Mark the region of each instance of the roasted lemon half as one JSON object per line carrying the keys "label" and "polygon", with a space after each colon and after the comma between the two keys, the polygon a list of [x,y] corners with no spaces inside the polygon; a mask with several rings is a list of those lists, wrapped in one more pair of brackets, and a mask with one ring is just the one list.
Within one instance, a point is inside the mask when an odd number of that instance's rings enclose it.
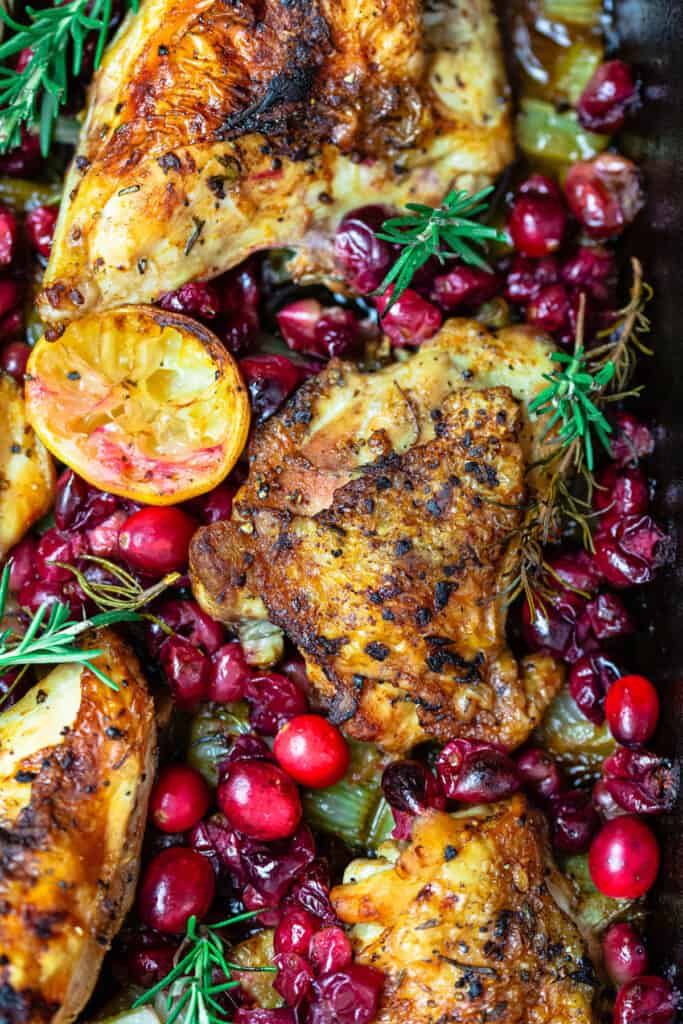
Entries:
{"label": "roasted lemon half", "polygon": [[49,451],[97,488],[149,504],[174,504],[210,490],[228,474],[245,446],[249,428],[250,410],[248,394],[236,364],[221,342],[206,327],[184,316],[140,305],[87,315],[69,324],[57,340],[39,339],[27,366],[26,400],[28,420]]}

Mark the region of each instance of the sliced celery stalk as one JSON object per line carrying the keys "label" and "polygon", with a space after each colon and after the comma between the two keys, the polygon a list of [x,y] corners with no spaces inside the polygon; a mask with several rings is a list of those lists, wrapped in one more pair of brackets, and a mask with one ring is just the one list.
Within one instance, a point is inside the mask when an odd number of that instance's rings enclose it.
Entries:
{"label": "sliced celery stalk", "polygon": [[558,113],[552,105],[544,101],[532,99],[522,101],[520,113],[517,120],[517,136],[520,147],[528,157],[560,163],[571,163],[592,158],[605,149],[609,142],[608,136],[587,132],[580,127],[575,111]]}
{"label": "sliced celery stalk", "polygon": [[596,27],[600,25],[603,12],[603,0],[542,0],[541,5],[542,13],[551,20],[559,20],[574,25],[586,27]]}
{"label": "sliced celery stalk", "polygon": [[574,106],[578,103],[582,93],[594,73],[603,61],[604,53],[602,46],[596,41],[574,43],[557,58],[554,67],[554,84],[558,92],[565,96],[568,102]]}

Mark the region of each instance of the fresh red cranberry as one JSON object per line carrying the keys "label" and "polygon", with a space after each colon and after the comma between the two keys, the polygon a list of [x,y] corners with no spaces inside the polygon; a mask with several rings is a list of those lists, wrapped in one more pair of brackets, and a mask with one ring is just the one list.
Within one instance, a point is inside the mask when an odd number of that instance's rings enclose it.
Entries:
{"label": "fresh red cranberry", "polygon": [[158,577],[176,571],[181,571],[187,566],[189,545],[198,524],[177,506],[144,508],[130,516],[119,534],[119,547],[121,555],[133,568]]}
{"label": "fresh red cranberry", "polygon": [[308,711],[306,697],[293,680],[278,673],[271,672],[263,674],[256,674],[250,677],[245,687],[245,695],[251,704],[250,723],[255,730],[266,735],[274,735],[291,719]]}
{"label": "fresh red cranberry", "polygon": [[330,926],[317,932],[312,937],[308,954],[310,960],[318,976],[325,975],[345,969],[352,962],[352,949],[350,941],[344,931],[339,926]]}
{"label": "fresh red cranberry", "polygon": [[678,1000],[670,982],[660,976],[643,975],[625,984],[618,992],[615,1004],[613,1018],[614,1024],[673,1024],[676,1017],[677,1005]]}
{"label": "fresh red cranberry", "polygon": [[654,438],[649,428],[629,412],[619,411],[612,417],[612,423],[614,430],[611,440],[612,457],[618,466],[637,465],[638,460],[652,453],[654,449]]}
{"label": "fresh red cranberry", "polygon": [[70,470],[65,470],[60,476],[57,483],[54,513],[56,526],[61,530],[78,530],[84,527],[93,527],[110,517],[120,506],[120,501],[116,496],[107,492],[101,492]]}
{"label": "fresh red cranberry", "polygon": [[616,594],[609,592],[603,592],[587,604],[584,615],[585,619],[589,622],[592,633],[599,640],[607,640],[630,634],[635,631],[635,624],[620,598]]}
{"label": "fresh red cranberry", "polygon": [[591,802],[591,793],[577,790],[560,795],[552,802],[551,813],[553,846],[564,852],[577,854],[586,852],[599,825],[599,818]]}
{"label": "fresh red cranberry", "polygon": [[334,785],[344,777],[349,765],[349,748],[343,736],[337,728],[320,715],[306,714],[290,719],[280,730],[275,738],[274,751],[277,761],[286,772],[300,784],[312,788],[323,788]]}
{"label": "fresh red cranberry", "polygon": [[306,910],[293,908],[285,913],[278,924],[274,936],[274,949],[276,953],[293,953],[303,956],[307,956],[311,940],[319,927],[319,923],[315,917]]}
{"label": "fresh red cranberry", "polygon": [[562,787],[562,779],[558,765],[548,753],[541,748],[532,747],[523,752],[517,759],[517,770],[523,784],[528,787],[538,796],[544,800],[549,800],[560,795]]}
{"label": "fresh red cranberry", "polygon": [[162,667],[167,677],[176,704],[181,708],[191,709],[199,702],[207,698],[211,677],[211,663],[206,655],[182,636],[174,635],[167,638],[160,647],[159,656]]}
{"label": "fresh red cranberry", "polygon": [[595,510],[599,512],[598,526],[600,530],[615,524],[618,520],[627,516],[642,515],[648,510],[649,498],[647,479],[641,469],[634,467],[619,469],[615,463],[609,463],[597,474],[596,485],[593,495],[593,503]]}
{"label": "fresh red cranberry", "polygon": [[232,702],[243,698],[247,684],[251,676],[251,672],[245,658],[243,650],[239,642],[232,642],[222,646],[212,656],[211,678],[207,695],[208,699],[220,703]]}
{"label": "fresh red cranberry", "polygon": [[618,986],[623,985],[646,973],[648,965],[648,958],[645,944],[641,936],[631,924],[626,922],[619,922],[609,926],[602,937],[602,946],[605,968],[612,982]]}
{"label": "fresh red cranberry", "polygon": [[244,358],[239,361],[239,366],[248,387],[254,416],[257,424],[262,422],[272,415],[299,384],[304,376],[303,371],[283,355],[258,355]]}
{"label": "fresh red cranberry", "polygon": [[606,896],[616,899],[636,899],[644,895],[654,883],[659,869],[660,853],[656,839],[649,827],[638,818],[631,815],[624,815],[606,822],[593,840],[589,852],[589,871],[594,884]]}
{"label": "fresh red cranberry", "polygon": [[43,257],[48,258],[50,255],[53,237],[59,210],[58,206],[48,206],[40,205],[29,212],[25,221],[28,237],[31,244]]}
{"label": "fresh red cranberry", "polygon": [[446,744],[437,758],[436,771],[446,798],[467,803],[487,803],[506,798],[519,789],[521,782],[517,766],[502,750],[490,744],[462,739],[455,739]]}
{"label": "fresh red cranberry", "polygon": [[587,603],[584,597],[572,591],[562,590],[536,599],[532,609],[526,599],[522,605],[522,633],[527,646],[534,651],[543,650],[554,654],[571,664],[598,645],[580,631],[580,623]]}
{"label": "fresh red cranberry", "polygon": [[518,304],[525,305],[534,299],[545,286],[557,283],[559,279],[559,269],[555,256],[549,256],[537,261],[520,255],[515,255],[506,276],[505,295],[508,300]]}
{"label": "fresh red cranberry", "polygon": [[213,283],[207,282],[190,282],[175,291],[162,294],[157,301],[162,309],[191,316],[197,316],[208,319],[216,317],[220,311],[221,303],[219,294]]}
{"label": "fresh red cranberry", "polygon": [[161,771],[152,791],[150,799],[149,816],[155,826],[163,832],[175,833],[185,831],[193,827],[204,815],[209,808],[210,796],[208,787],[202,776],[188,765],[179,764],[168,766]]}
{"label": "fresh red cranberry", "polygon": [[565,553],[548,560],[549,574],[565,589],[590,594],[595,591],[601,579],[600,574],[590,554],[585,549],[573,552]]}
{"label": "fresh red cranberry", "polygon": [[277,314],[278,325],[285,341],[291,349],[319,358],[339,357],[346,354],[355,347],[359,334],[358,322],[351,311],[338,306],[324,307],[314,298],[298,300],[285,306]]}
{"label": "fresh red cranberry", "polygon": [[616,283],[616,261],[613,253],[601,246],[581,246],[574,255],[564,261],[561,266],[560,275],[563,282],[571,288],[584,291],[597,302],[603,304],[607,303],[612,299]]}
{"label": "fresh red cranberry", "polygon": [[569,692],[583,714],[596,725],[601,725],[604,720],[604,706],[605,696],[609,688],[621,674],[619,668],[607,655],[600,651],[594,651],[578,659],[571,667],[569,675]]}
{"label": "fresh red cranberry", "polygon": [[185,930],[189,918],[194,915],[200,920],[207,914],[213,900],[215,889],[214,873],[208,861],[198,853],[186,847],[170,847],[157,854],[148,866],[143,876],[138,895],[138,910],[143,923],[161,932],[170,934],[179,933]]}
{"label": "fresh red cranberry", "polygon": [[523,255],[532,258],[539,258],[550,255],[558,250],[561,246],[565,231],[567,215],[561,202],[549,195],[538,193],[526,193],[515,198],[508,223],[508,229],[515,249]]}
{"label": "fresh red cranberry", "polygon": [[266,1009],[260,1008],[246,1009],[242,1007],[239,1007],[230,1013],[236,1024],[297,1024],[297,1020],[294,1009],[289,1008]]}
{"label": "fresh red cranberry", "polygon": [[617,154],[603,153],[590,161],[578,162],[569,170],[565,183],[565,193],[572,212],[592,238],[603,239],[619,234],[635,217],[644,203],[638,167],[631,161]]}
{"label": "fresh red cranberry", "polygon": [[637,97],[637,91],[631,67],[622,60],[612,60],[600,65],[593,74],[580,97],[577,107],[578,122],[588,131],[606,134],[613,134],[621,127],[629,108],[633,106]]}
{"label": "fresh red cranberry", "polygon": [[[210,655],[215,655],[225,640],[225,631],[223,626],[211,618],[194,600],[186,599],[168,598],[155,605],[154,618],[164,623],[173,633],[181,636]],[[147,629],[146,638],[150,653],[156,654],[168,633],[156,622],[151,622]]]}
{"label": "fresh red cranberry", "polygon": [[230,519],[232,511],[233,499],[238,488],[238,484],[225,481],[211,491],[187,502],[186,507],[189,513],[203,524],[207,524]]}
{"label": "fresh red cranberry", "polygon": [[345,970],[333,973],[320,978],[314,984],[314,998],[309,1011],[308,1024],[370,1024],[377,1014],[384,976],[380,971],[372,967],[356,963],[348,966]]}
{"label": "fresh red cranberry", "polygon": [[285,838],[296,830],[302,815],[301,803],[296,785],[278,766],[263,760],[245,760],[232,763],[219,783],[217,798],[220,808],[236,829],[256,839],[267,841]]}
{"label": "fresh red cranberry", "polygon": [[84,536],[77,533],[63,534],[56,528],[51,528],[43,534],[37,548],[36,573],[43,581],[51,583],[66,582],[74,579],[73,574],[68,570],[54,563],[59,562],[74,564],[80,556],[88,551]]}
{"label": "fresh red cranberry", "polygon": [[0,206],[0,266],[8,266],[12,261],[14,256],[17,237],[17,224],[15,216],[13,212],[4,206]]}
{"label": "fresh red cranberry", "polygon": [[565,287],[561,284],[554,284],[543,287],[527,306],[527,321],[534,326],[549,333],[554,333],[561,330],[567,324],[570,308],[570,297]]}
{"label": "fresh red cranberry", "polygon": [[14,279],[0,279],[0,318],[7,313],[17,304],[20,298],[20,289],[18,284]]}
{"label": "fresh red cranberry", "polygon": [[497,275],[462,263],[456,263],[448,272],[435,277],[430,296],[431,300],[447,312],[462,306],[477,306],[493,298],[500,291],[500,280]]}
{"label": "fresh red cranberry", "polygon": [[440,329],[443,319],[440,310],[433,304],[424,299],[416,292],[408,287],[386,313],[393,290],[391,285],[383,294],[375,298],[375,304],[381,316],[381,328],[395,347],[417,347],[424,341],[432,337]]}
{"label": "fresh red cranberry", "polygon": [[619,808],[633,814],[659,814],[671,810],[677,797],[679,771],[669,761],[645,750],[632,750],[622,747],[604,761],[602,768],[603,774],[601,781],[606,792]]}
{"label": "fresh red cranberry", "polygon": [[596,562],[606,581],[614,587],[622,588],[649,582],[655,569],[661,564],[665,556],[664,542],[667,537],[650,516],[627,516],[617,522],[610,532],[597,535],[595,539],[595,556]]}
{"label": "fresh red cranberry", "polygon": [[173,946],[158,944],[147,946],[139,946],[130,950],[126,961],[128,970],[134,983],[147,989],[165,978],[174,965],[174,958],[176,950]]}
{"label": "fresh red cranberry", "polygon": [[237,355],[244,353],[258,334],[260,323],[259,309],[260,293],[257,275],[257,267],[253,259],[249,259],[221,276],[215,283],[221,295],[221,307],[223,315],[219,329],[220,335],[231,352]]}
{"label": "fresh red cranberry", "polygon": [[652,683],[644,677],[636,675],[627,675],[618,679],[610,688],[605,701],[605,714],[611,733],[617,741],[625,746],[640,746],[647,742],[655,732],[659,717],[660,705],[658,693]]}
{"label": "fresh red cranberry", "polygon": [[412,815],[423,813],[430,807],[430,774],[427,768],[419,761],[406,759],[393,762],[385,767],[382,777],[382,787],[383,795],[393,810]]}
{"label": "fresh red cranberry", "polygon": [[310,993],[314,977],[313,970],[306,960],[294,953],[277,953],[272,959],[278,970],[273,986],[289,1006],[298,1006]]}
{"label": "fresh red cranberry", "polygon": [[26,367],[31,350],[30,346],[26,343],[21,341],[13,341],[4,346],[0,354],[0,368],[14,378],[19,385],[23,384]]}
{"label": "fresh red cranberry", "polygon": [[8,557],[11,562],[11,566],[9,578],[9,590],[16,593],[26,584],[33,580],[36,575],[38,540],[31,535],[27,535],[12,549]]}
{"label": "fresh red cranberry", "polygon": [[366,206],[351,212],[344,217],[336,231],[334,247],[336,263],[348,284],[360,294],[367,294],[378,288],[390,267],[393,255],[392,245],[376,237],[376,232],[380,231],[388,212],[383,206]]}
{"label": "fresh red cranberry", "polygon": [[22,125],[21,130],[21,143],[0,156],[0,174],[7,175],[11,177],[27,177],[37,172],[40,168],[42,161],[39,136],[35,133],[30,132]]}

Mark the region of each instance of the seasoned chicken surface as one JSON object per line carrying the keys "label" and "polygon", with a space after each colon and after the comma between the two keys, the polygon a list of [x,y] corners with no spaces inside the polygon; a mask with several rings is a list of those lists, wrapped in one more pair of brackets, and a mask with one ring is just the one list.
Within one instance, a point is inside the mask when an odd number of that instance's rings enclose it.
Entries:
{"label": "seasoned chicken surface", "polygon": [[10,375],[0,372],[0,561],[38,519],[47,513],[54,501],[55,471],[52,457],[38,439],[26,419],[23,392]]}
{"label": "seasoned chicken surface", "polygon": [[196,597],[212,615],[234,625],[265,617],[282,628],[303,652],[312,689],[331,717],[356,738],[375,741],[391,751],[403,751],[424,739],[464,735],[516,746],[525,740],[562,682],[558,667],[549,657],[533,656],[519,665],[505,644],[505,590],[515,572],[515,534],[526,498],[525,470],[540,452],[538,427],[532,426],[518,400],[534,395],[549,367],[549,346],[543,337],[518,327],[494,335],[473,321],[451,321],[409,360],[366,375],[351,364],[333,361],[253,436],[249,478],[235,499],[233,519],[201,529],[192,541],[190,565]]}
{"label": "seasoned chicken surface", "polygon": [[491,181],[512,158],[507,88],[492,0],[254,0],[179,2],[145,0],[138,15],[128,20],[108,52],[92,86],[77,154],[69,174],[39,309],[45,321],[72,318],[88,310],[150,300],[192,279],[211,277],[235,265],[255,250],[285,246],[300,250],[294,268],[300,277],[322,277],[332,270],[330,239],[342,215],[352,208],[375,202],[398,206],[409,200],[438,203],[452,186],[473,190]]}
{"label": "seasoned chicken surface", "polygon": [[345,871],[344,883],[332,890],[331,899],[339,918],[350,926],[357,960],[381,968],[388,975],[375,1024],[479,1024],[484,1020],[502,1024],[588,1024],[596,1019],[592,1007],[595,990],[594,972],[579,932],[570,917],[572,891],[553,863],[548,844],[546,819],[520,795],[510,801],[452,815],[435,811],[415,821],[411,843],[384,843],[379,859],[352,862]]}
{"label": "seasoned chicken surface", "polygon": [[116,693],[78,663],[58,666],[0,719],[0,1014],[5,1024],[60,1024],[74,1020],[91,994],[105,953],[131,903],[134,892],[149,791],[153,779],[156,741],[153,707],[135,656],[113,633],[101,632],[92,640],[103,653],[96,664],[120,686]]}

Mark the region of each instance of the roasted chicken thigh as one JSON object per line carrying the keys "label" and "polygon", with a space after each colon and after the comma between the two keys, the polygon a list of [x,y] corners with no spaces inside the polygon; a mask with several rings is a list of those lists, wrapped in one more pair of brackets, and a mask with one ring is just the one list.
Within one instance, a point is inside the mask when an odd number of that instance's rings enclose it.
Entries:
{"label": "roasted chicken thigh", "polygon": [[472,190],[491,181],[512,158],[507,88],[492,0],[255,0],[180,2],[145,0],[138,15],[128,20],[108,52],[92,86],[78,150],[66,182],[62,207],[39,305],[44,321],[72,318],[93,309],[152,300],[190,280],[214,277],[258,249],[287,246],[300,251],[293,267],[299,276],[323,277],[331,272],[330,239],[342,215],[351,208],[377,202],[397,206],[411,200],[438,203],[453,185]]}

